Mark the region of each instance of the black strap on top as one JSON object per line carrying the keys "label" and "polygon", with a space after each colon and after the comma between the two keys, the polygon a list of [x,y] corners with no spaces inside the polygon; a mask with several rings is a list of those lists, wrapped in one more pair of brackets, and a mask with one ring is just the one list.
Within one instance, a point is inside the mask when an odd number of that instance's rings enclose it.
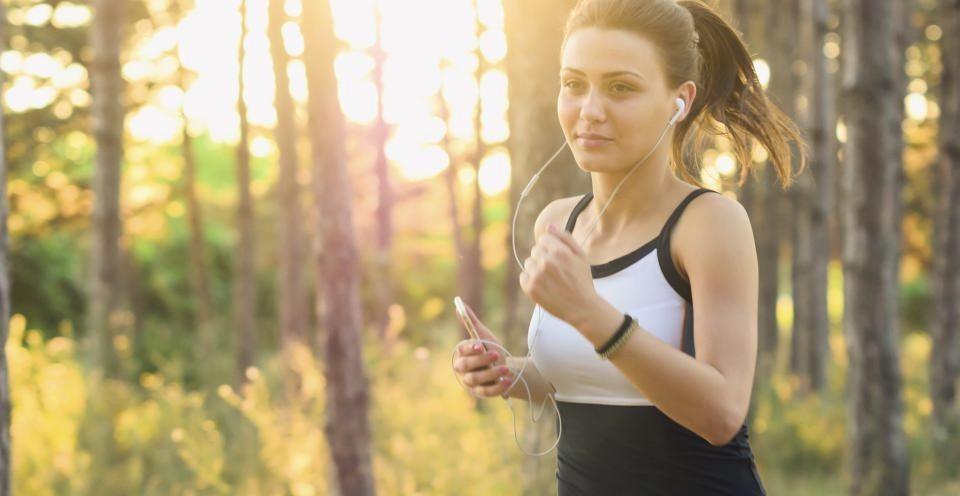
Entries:
{"label": "black strap on top", "polygon": [[[683,212],[692,200],[701,195],[708,192],[718,192],[705,188],[700,188],[690,192],[675,208],[665,223],[655,241],[658,260],[662,273],[669,284],[686,301],[684,316],[681,349],[691,356],[695,356],[695,351],[693,335],[693,311],[691,289],[689,283],[679,273],[670,255],[670,240],[672,231]],[[578,202],[567,219],[565,230],[571,233],[578,217],[593,198],[593,192],[587,192]]]}
{"label": "black strap on top", "polygon": [[658,261],[662,272],[667,281],[685,301],[681,343],[681,350],[695,358],[694,329],[694,317],[691,290],[689,282],[680,275],[670,255],[670,242],[672,230],[687,206],[691,201],[702,194],[715,191],[705,188],[701,188],[691,192],[678,206],[667,220],[660,234],[657,249]]}
{"label": "black strap on top", "polygon": [[[700,188],[690,192],[675,208],[665,223],[657,237],[658,258],[663,266],[665,261],[670,263],[664,264],[670,266],[672,274],[665,274],[671,284],[683,298],[690,302],[690,289],[688,284],[678,273],[669,256],[670,235],[673,228],[687,206],[692,200],[704,193],[716,191],[705,188]],[[588,192],[582,196],[569,215],[564,230],[571,233],[579,216],[593,198],[593,192]],[[666,261],[662,257],[665,248],[667,254]],[[670,278],[676,278],[672,282]]]}
{"label": "black strap on top", "polygon": [[572,233],[576,221],[580,214],[586,207],[593,198],[593,192],[589,192],[582,196],[568,217],[565,227],[565,231]]}
{"label": "black strap on top", "polygon": [[660,234],[657,249],[658,260],[665,277],[670,285],[689,303],[692,303],[691,289],[688,283],[679,273],[670,255],[670,242],[672,230],[685,209],[691,201],[702,194],[709,192],[717,192],[706,188],[700,188],[689,193],[679,205],[675,209],[665,224]]}

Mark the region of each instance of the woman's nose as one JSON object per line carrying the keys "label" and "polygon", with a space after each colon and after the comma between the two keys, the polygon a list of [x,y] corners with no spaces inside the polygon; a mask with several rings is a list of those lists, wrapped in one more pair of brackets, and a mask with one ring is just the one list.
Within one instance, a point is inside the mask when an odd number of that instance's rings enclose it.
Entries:
{"label": "woman's nose", "polygon": [[595,91],[590,91],[583,99],[580,111],[580,116],[583,120],[592,122],[597,121],[603,121],[605,117],[604,103],[601,96]]}

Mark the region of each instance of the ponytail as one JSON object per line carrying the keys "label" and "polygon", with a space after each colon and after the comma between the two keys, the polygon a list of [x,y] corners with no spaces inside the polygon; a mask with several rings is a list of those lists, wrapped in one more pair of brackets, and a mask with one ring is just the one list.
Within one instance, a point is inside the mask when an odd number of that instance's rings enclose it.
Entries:
{"label": "ponytail", "polygon": [[[753,169],[751,136],[766,150],[781,185],[784,189],[793,183],[791,141],[796,142],[801,162],[797,174],[806,166],[806,145],[796,124],[767,97],[755,71],[752,58],[739,35],[713,8],[699,0],[581,0],[568,18],[565,39],[576,29],[593,26],[603,28],[620,29],[638,33],[654,43],[662,55],[661,60],[671,61],[664,67],[668,85],[675,88],[688,79],[696,83],[698,92],[686,117],[678,122],[674,131],[672,162],[684,180],[699,186],[702,164],[698,161],[707,135],[726,135],[732,143],[733,153],[741,167],[739,184],[743,184]],[[688,146],[692,149],[691,160],[684,160]],[[691,143],[687,143],[687,134],[692,134]]]}
{"label": "ponytail", "polygon": [[[751,143],[748,138],[752,136],[766,149],[782,186],[787,188],[792,182],[790,141],[796,142],[800,148],[801,170],[805,167],[805,146],[798,128],[766,95],[755,71],[752,59],[737,32],[714,10],[699,0],[680,0],[678,4],[688,10],[693,17],[699,65],[698,89],[704,92],[695,99],[690,114],[678,124],[674,142],[674,157],[681,157],[687,132],[693,124],[711,135],[727,134],[733,145],[733,153],[742,166],[739,184],[743,184],[752,165]],[[698,133],[694,139],[695,150],[702,146],[703,135]]]}

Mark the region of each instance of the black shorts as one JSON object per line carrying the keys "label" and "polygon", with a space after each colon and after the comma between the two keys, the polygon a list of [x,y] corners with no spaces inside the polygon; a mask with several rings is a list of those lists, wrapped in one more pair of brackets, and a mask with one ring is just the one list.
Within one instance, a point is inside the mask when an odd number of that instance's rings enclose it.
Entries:
{"label": "black shorts", "polygon": [[743,425],[732,441],[724,446],[713,446],[698,435],[669,418],[654,406],[622,406],[576,403],[557,401],[562,421],[562,434],[558,449],[557,479],[559,496],[630,495],[672,496],[703,495],[766,495],[748,440],[747,425]]}

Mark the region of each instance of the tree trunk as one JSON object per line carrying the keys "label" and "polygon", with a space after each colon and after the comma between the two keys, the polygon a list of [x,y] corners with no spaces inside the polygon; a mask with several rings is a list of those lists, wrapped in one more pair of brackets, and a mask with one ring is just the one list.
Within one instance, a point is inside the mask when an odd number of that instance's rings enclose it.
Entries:
{"label": "tree trunk", "polygon": [[806,107],[802,113],[802,120],[809,136],[812,153],[808,171],[801,175],[796,185],[795,208],[798,218],[797,235],[794,239],[795,260],[794,267],[794,308],[796,323],[794,329],[803,335],[799,369],[806,385],[813,390],[820,390],[825,382],[827,358],[829,354],[829,322],[827,310],[827,272],[829,257],[828,221],[832,206],[831,182],[836,154],[835,132],[836,124],[832,110],[835,104],[832,79],[827,71],[826,59],[822,47],[827,33],[828,9],[826,0],[801,0],[801,43],[807,67],[802,79],[802,93],[806,98]]}
{"label": "tree trunk", "polygon": [[[452,148],[452,142],[449,137],[449,109],[443,96],[442,85],[437,97],[440,116],[447,128],[442,139],[442,147],[450,155],[449,164],[444,174],[445,184],[448,197],[448,212],[451,218],[452,234],[456,264],[456,294],[462,297],[465,302],[473,308],[478,317],[482,320],[480,305],[475,296],[478,292],[482,295],[482,286],[478,289],[477,268],[475,262],[476,247],[473,242],[468,245],[463,236],[463,227],[460,222],[458,164],[458,158],[451,153]],[[478,413],[486,410],[486,404],[481,401],[476,401],[475,408]],[[461,339],[472,339],[467,330],[460,326]],[[476,137],[479,139],[479,130]],[[479,284],[483,285],[480,279]]]}
{"label": "tree trunk", "polygon": [[[559,88],[557,76],[560,69],[559,54],[566,17],[576,2],[572,0],[553,1],[530,0],[504,2],[504,20],[508,46],[506,65],[509,82],[509,104],[508,114],[510,133],[509,146],[511,158],[510,217],[512,221],[521,192],[533,175],[565,140],[556,117],[556,101]],[[564,151],[547,169],[521,205],[515,231],[517,255],[521,262],[528,256],[534,242],[533,229],[537,216],[550,201],[564,197],[583,194],[590,191],[590,175],[579,168],[569,151]],[[519,354],[526,350],[528,317],[533,311],[533,304],[520,293],[518,267],[509,235],[506,240],[508,257],[504,294],[504,322],[501,330],[505,346]],[[542,494],[543,488],[555,484],[555,461],[551,457],[527,457],[524,462],[523,494]],[[531,428],[530,450],[541,447],[540,437],[554,434]],[[524,321],[518,321],[518,316],[524,316]]]}
{"label": "tree trunk", "polygon": [[280,335],[280,347],[284,355],[284,359],[289,365],[291,345],[305,344],[308,326],[307,311],[308,297],[303,274],[305,237],[302,232],[304,226],[301,203],[301,192],[298,181],[298,165],[296,141],[298,135],[293,101],[290,93],[287,69],[290,58],[283,44],[282,27],[287,19],[284,10],[284,0],[270,0],[268,28],[275,84],[275,104],[277,115],[275,138],[278,148],[279,173],[277,190],[280,216],[279,223],[279,269],[278,292]]}
{"label": "tree trunk", "polygon": [[[756,237],[759,273],[758,304],[758,369],[762,371],[773,370],[776,361],[779,338],[779,330],[776,319],[776,306],[779,293],[778,282],[778,264],[780,248],[779,217],[780,203],[776,190],[776,181],[768,162],[763,162],[753,179],[746,181],[741,188],[741,198],[750,218]],[[763,54],[769,61],[771,50],[782,49],[767,28],[767,10],[752,0],[738,0],[733,8],[737,14],[738,24],[752,54]],[[779,80],[788,77],[781,68],[773,77],[779,78],[773,89],[782,85]],[[788,112],[790,107],[784,107]]]}
{"label": "tree trunk", "polygon": [[376,257],[377,273],[384,275],[374,287],[377,302],[374,318],[378,335],[382,340],[390,323],[388,309],[393,300],[390,255],[393,236],[393,218],[394,196],[390,180],[389,165],[385,149],[390,132],[388,125],[384,120],[383,103],[384,94],[383,71],[386,55],[382,45],[382,20],[379,7],[375,7],[377,39],[374,48],[374,57],[375,63],[373,75],[378,94],[377,103],[377,117],[373,131],[377,152],[374,168],[378,186],[378,201],[376,210],[377,226],[377,245]]}
{"label": "tree trunk", "polygon": [[[793,314],[789,360],[789,372],[804,379],[807,352],[810,342],[810,300],[807,290],[810,286],[812,247],[810,243],[811,232],[810,219],[806,211],[811,187],[810,171],[799,177],[784,199],[786,210],[784,217],[789,223],[789,238],[791,270],[790,282]],[[797,97],[800,88],[794,65],[804,56],[797,46],[797,41],[803,34],[803,30],[796,16],[799,12],[799,0],[789,0],[785,3],[768,4],[775,27],[771,32],[776,49],[771,62],[771,73],[783,73],[779,78],[784,84],[772,86],[778,102],[791,118],[796,120],[798,115]]]}
{"label": "tree trunk", "polygon": [[238,243],[235,264],[234,299],[234,327],[237,333],[236,384],[240,385],[246,382],[246,370],[253,365],[256,346],[256,276],[255,272],[253,203],[250,188],[250,158],[248,144],[248,132],[247,109],[244,97],[244,63],[247,11],[246,0],[240,0],[241,20],[241,32],[238,53],[238,98],[237,102],[240,124],[240,135],[237,147],[237,165],[238,207],[237,217],[238,233]]}
{"label": "tree trunk", "polygon": [[852,491],[855,495],[904,495],[909,493],[908,463],[902,424],[903,410],[898,351],[898,327],[889,295],[896,291],[896,248],[899,231],[895,229],[897,178],[902,158],[892,153],[895,137],[891,124],[901,100],[897,97],[895,69],[892,54],[894,48],[892,0],[848,0],[845,4],[843,96],[848,133],[844,149],[843,208],[844,324],[849,361]]}
{"label": "tree trunk", "polygon": [[[452,235],[456,260],[456,290],[458,295],[467,295],[467,262],[469,255],[462,234],[459,211],[458,178],[458,162],[451,152],[448,167],[444,174],[445,184],[448,196],[448,211],[451,219]],[[450,153],[453,147],[449,135],[449,109],[443,96],[443,87],[441,87],[437,97],[440,116],[444,123],[446,128],[442,141],[443,149]],[[461,328],[462,339],[469,339],[470,335],[465,328]]]}
{"label": "tree trunk", "polygon": [[903,124],[905,113],[903,104],[907,89],[907,78],[905,68],[905,53],[910,33],[911,8],[908,0],[890,0],[891,32],[892,42],[889,46],[891,70],[893,85],[892,92],[894,100],[901,103],[893,106],[893,112],[887,115],[887,124],[890,129],[890,141],[886,144],[889,148],[887,152],[896,165],[894,169],[891,199],[892,203],[891,228],[894,234],[892,249],[893,262],[886,268],[891,272],[889,276],[893,283],[885,294],[887,304],[891,311],[891,320],[898,330],[900,326],[900,307],[899,303],[900,285],[900,264],[902,248],[903,198],[902,192],[906,181],[906,173],[903,164],[903,155],[904,141]]}
{"label": "tree trunk", "polygon": [[[472,227],[467,261],[466,282],[468,290],[464,298],[482,321],[485,317],[484,290],[484,273],[482,265],[482,235],[484,227],[483,212],[483,198],[479,179],[481,162],[487,151],[482,139],[482,122],[481,118],[482,102],[482,92],[478,91],[476,103],[476,111],[474,115],[474,156],[472,162],[474,170],[472,217]],[[475,32],[478,42],[475,52],[478,62],[475,76],[478,88],[481,88],[481,81],[484,73],[488,70],[489,66],[480,48],[479,40],[483,29],[478,16],[475,22]],[[474,0],[473,5],[475,12],[478,11],[478,1]]]}
{"label": "tree trunk", "polygon": [[[771,198],[769,193],[770,187],[773,183],[768,166],[765,162],[755,177],[748,178],[740,188],[739,199],[747,212],[754,230],[760,276],[758,294],[758,375],[762,376],[775,368],[779,338],[775,309],[778,294],[777,285],[777,261],[779,250],[775,228],[765,227],[770,223],[776,224],[776,210],[768,211],[766,206]],[[752,0],[735,0],[732,8],[739,29],[752,55],[766,52],[764,9],[757,7]],[[751,416],[756,410],[752,408],[748,411]]]}
{"label": "tree trunk", "polygon": [[[763,175],[763,211],[759,245],[762,253],[758,253],[760,276],[760,335],[764,337],[768,352],[775,350],[779,342],[779,329],[776,317],[776,311],[779,292],[779,267],[782,238],[795,240],[799,237],[807,237],[808,231],[796,208],[788,209],[791,203],[795,203],[796,189],[782,194],[776,183],[774,171],[768,162]],[[799,0],[787,0],[779,3],[767,3],[767,30],[765,34],[768,40],[767,54],[771,73],[768,92],[772,100],[791,118],[796,118],[797,79],[794,72],[794,64],[798,57],[796,43],[799,32],[796,16]],[[806,313],[795,311],[791,336],[789,365],[791,370],[796,373],[799,365],[799,351],[803,348],[805,335],[797,330],[807,327],[802,320]],[[802,281],[806,274],[797,267],[797,246],[795,242],[791,245],[791,293],[794,299],[794,308],[804,305],[803,294],[796,291],[797,283]],[[788,220],[786,229],[782,227],[784,218]]]}
{"label": "tree trunk", "polygon": [[[510,131],[509,147],[511,158],[510,217],[512,221],[519,195],[530,178],[563,142],[564,138],[556,116],[556,100],[559,87],[557,76],[560,70],[559,55],[565,19],[576,2],[572,0],[554,1],[531,0],[504,2],[504,20],[508,46],[506,65],[509,81],[509,105],[508,115]],[[533,244],[533,225],[540,211],[552,200],[567,196],[580,195],[590,191],[590,176],[578,167],[569,151],[565,151],[551,164],[523,202],[517,221],[516,241],[517,253],[521,262],[528,256]],[[502,331],[505,341],[514,349],[526,348],[526,325],[518,325],[518,315],[531,315],[533,307],[525,298],[520,298],[519,273],[509,235],[506,240],[509,260],[505,282],[505,313]]]}
{"label": "tree trunk", "polygon": [[[783,226],[784,208],[789,198],[778,185],[775,171],[769,161],[764,165],[758,190],[757,206],[761,210],[755,230],[758,234],[759,304],[758,312],[759,324],[759,339],[763,356],[774,357],[779,345],[779,328],[776,311],[779,294],[779,271],[782,239],[789,235]],[[753,23],[765,25],[763,50],[769,62],[771,75],[767,90],[771,99],[789,116],[795,116],[796,83],[792,66],[796,56],[795,48],[797,28],[795,17],[796,0],[787,0],[786,3],[776,5],[768,4],[766,9],[761,9],[754,5],[758,19]],[[760,12],[766,12],[765,23],[761,22]]]}
{"label": "tree trunk", "polygon": [[756,205],[756,223],[753,230],[757,233],[758,265],[758,345],[761,356],[767,357],[768,362],[764,365],[769,371],[773,367],[779,345],[779,327],[776,313],[779,290],[780,229],[778,220],[782,215],[775,171],[769,163],[765,163],[751,197]]}
{"label": "tree trunk", "polygon": [[113,349],[114,323],[121,305],[121,264],[120,241],[122,227],[120,219],[120,186],[123,151],[123,110],[120,97],[124,92],[120,71],[120,48],[123,7],[124,2],[117,0],[95,0],[90,40],[93,56],[91,67],[92,107],[91,117],[94,136],[97,146],[93,182],[94,204],[90,260],[91,274],[88,314],[88,333],[93,339],[94,364],[102,366],[106,377],[114,376],[118,370],[118,363]]}
{"label": "tree trunk", "polygon": [[[7,496],[11,494],[12,463],[11,450],[11,414],[12,408],[10,391],[8,362],[6,352],[6,344],[8,340],[11,301],[9,271],[9,243],[7,225],[8,212],[7,195],[7,169],[5,140],[0,138],[0,496]],[[6,33],[6,14],[4,5],[0,3],[0,54],[5,50]],[[0,137],[6,136],[4,114],[0,111]],[[4,75],[0,72],[0,88],[4,87]],[[2,108],[4,99],[0,89],[0,108]]]}
{"label": "tree trunk", "polygon": [[939,141],[940,150],[939,175],[940,193],[936,223],[938,245],[934,249],[934,268],[932,272],[935,304],[931,333],[932,341],[930,364],[930,386],[933,405],[934,437],[942,455],[951,454],[945,448],[960,435],[960,406],[957,402],[957,384],[960,379],[960,287],[960,0],[942,0],[940,6],[940,24],[942,29],[941,48],[942,65],[940,102]]}
{"label": "tree trunk", "polygon": [[371,431],[369,423],[369,385],[363,366],[361,337],[362,325],[359,285],[359,262],[352,221],[352,198],[346,161],[344,120],[339,104],[333,63],[337,48],[329,2],[312,2],[303,3],[303,18],[309,98],[309,128],[314,166],[313,189],[320,221],[319,232],[322,243],[318,257],[317,286],[325,301],[318,301],[327,338],[325,353],[325,369],[327,380],[327,420],[325,431],[336,470],[339,489],[343,495],[362,496],[374,494],[371,455]]}
{"label": "tree trunk", "polygon": [[[183,123],[181,152],[184,165],[183,187],[186,204],[189,238],[190,281],[196,298],[196,318],[195,322],[199,335],[198,360],[208,360],[215,348],[213,323],[214,314],[204,237],[202,208],[198,197],[196,183],[197,168],[193,145],[193,139],[189,131],[189,122],[185,110],[181,109]],[[186,79],[186,70],[181,65],[179,85],[184,94],[188,89]]]}

